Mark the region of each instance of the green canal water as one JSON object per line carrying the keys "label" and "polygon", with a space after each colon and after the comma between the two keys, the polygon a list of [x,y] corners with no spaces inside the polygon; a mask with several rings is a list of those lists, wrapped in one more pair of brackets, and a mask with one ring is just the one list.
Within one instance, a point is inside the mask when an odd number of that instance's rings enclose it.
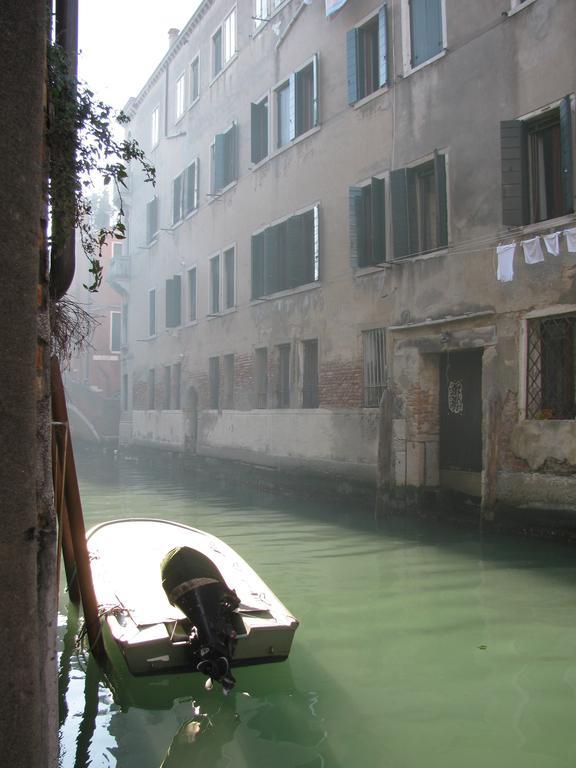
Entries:
{"label": "green canal water", "polygon": [[160,768],[449,768],[574,768],[576,762],[576,561],[572,547],[553,543],[482,535],[482,531],[403,522],[376,523],[350,505],[327,505],[251,491],[173,469],[155,470],[136,461],[78,461],[87,527],[104,520],[133,516],[161,517],[186,523],[220,536],[243,556],[301,621],[288,662],[237,671],[238,687],[227,698],[218,690],[206,692],[197,676],[140,680],[116,679],[111,690],[86,654],[74,650],[75,615],[63,594],[60,608],[61,760],[62,768]]}

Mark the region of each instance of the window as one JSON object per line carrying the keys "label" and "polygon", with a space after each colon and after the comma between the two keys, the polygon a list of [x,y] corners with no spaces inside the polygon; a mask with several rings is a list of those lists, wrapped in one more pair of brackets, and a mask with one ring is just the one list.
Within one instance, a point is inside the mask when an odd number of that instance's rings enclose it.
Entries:
{"label": "window", "polygon": [[364,407],[378,407],[386,385],[386,361],[385,338],[385,329],[381,328],[362,333],[363,349],[363,373]]}
{"label": "window", "polygon": [[147,391],[148,389],[148,410],[155,410],[155,369],[149,369],[148,374]]}
{"label": "window", "polygon": [[528,320],[527,377],[527,417],[534,419],[574,419],[576,415],[576,314],[570,314]]}
{"label": "window", "polygon": [[213,76],[215,77],[231,59],[236,52],[236,9],[233,9],[212,37]]}
{"label": "window", "polygon": [[259,28],[268,18],[268,0],[254,0],[254,22],[255,28]]}
{"label": "window", "polygon": [[220,361],[219,357],[213,357],[209,359],[209,384],[210,406],[211,409],[218,410],[220,406]]}
{"label": "window", "polygon": [[231,127],[225,132],[220,134],[216,134],[214,142],[211,147],[212,193],[216,194],[225,188],[237,179],[237,126],[234,122]]}
{"label": "window", "polygon": [[147,242],[149,244],[153,242],[156,238],[159,230],[158,219],[158,199],[156,196],[147,204],[146,213],[146,220]]}
{"label": "window", "polygon": [[110,314],[110,352],[120,352],[121,346],[121,323],[122,313],[117,311],[112,311]]}
{"label": "window", "polygon": [[152,113],[151,118],[151,145],[153,149],[158,143],[159,141],[159,126],[160,114],[159,107],[155,107]]}
{"label": "window", "polygon": [[274,293],[314,282],[319,280],[319,205],[311,209],[268,228],[252,237],[252,300]]}
{"label": "window", "polygon": [[224,309],[232,309],[235,305],[235,248],[233,247],[223,252],[224,271],[223,298]]}
{"label": "window", "polygon": [[410,45],[410,66],[414,68],[422,64],[440,53],[444,50],[443,15],[443,0],[408,0],[409,10]]}
{"label": "window", "polygon": [[303,408],[317,408],[319,404],[318,379],[318,342],[315,338],[314,340],[303,341],[303,395],[302,404]]}
{"label": "window", "polygon": [[176,80],[175,97],[175,121],[179,120],[183,116],[185,109],[185,75],[184,73]]}
{"label": "window", "polygon": [[562,216],[573,211],[572,142],[572,118],[570,97],[566,96],[557,108],[547,110],[534,119],[506,121],[501,124],[501,147],[503,223],[509,226],[520,226]]}
{"label": "window", "polygon": [[349,189],[349,219],[351,268],[364,267],[379,264],[386,261],[385,215],[385,183],[383,179],[372,178],[370,183],[360,187],[353,187]]}
{"label": "window", "polygon": [[124,243],[122,242],[113,242],[113,259],[118,260],[122,259],[123,255]]}
{"label": "window", "polygon": [[171,371],[171,365],[165,365],[164,368],[163,400],[163,410],[171,410],[171,392],[172,388]]}
{"label": "window", "polygon": [[188,270],[188,314],[187,318],[188,322],[193,322],[197,320],[197,268],[194,267]]}
{"label": "window", "polygon": [[156,289],[151,289],[148,294],[148,334],[151,338],[156,335]]}
{"label": "window", "polygon": [[121,346],[127,346],[128,342],[128,303],[123,303],[122,307],[121,328]]}
{"label": "window", "polygon": [[211,315],[215,315],[220,313],[220,255],[215,255],[210,260],[210,302],[209,306]]}
{"label": "window", "polygon": [[291,348],[290,344],[278,345],[278,369],[277,392],[277,400],[278,408],[290,408],[290,354]]}
{"label": "window", "polygon": [[172,408],[175,410],[181,410],[181,363],[175,363],[172,368]]}
{"label": "window", "polygon": [[267,348],[255,349],[255,372],[256,398],[255,407],[259,409],[265,409],[267,406],[268,392],[268,371]]}
{"label": "window", "polygon": [[233,409],[234,393],[234,354],[228,354],[223,357],[223,408],[228,410]]}
{"label": "window", "polygon": [[251,160],[254,164],[259,162],[268,155],[268,97],[266,97],[259,102],[251,104]]}
{"label": "window", "polygon": [[425,253],[447,247],[448,241],[448,229],[445,156],[436,152],[434,159],[416,166],[392,171],[390,180],[391,186],[394,258],[398,258]]}
{"label": "window", "polygon": [[199,65],[200,67],[199,55],[197,55],[192,62],[190,66],[190,103],[193,104],[199,99],[200,91],[200,72]]}
{"label": "window", "polygon": [[172,221],[173,225],[177,223],[198,208],[198,160],[195,160],[180,174],[173,180],[173,214]]}
{"label": "window", "polygon": [[276,142],[278,148],[287,144],[295,138],[307,132],[318,124],[318,58],[316,54],[311,62],[296,72],[287,80],[275,89],[276,117]]}
{"label": "window", "polygon": [[172,279],[167,279],[165,283],[165,295],[166,299],[165,306],[165,322],[166,328],[173,328],[181,325],[181,275],[174,275]]}
{"label": "window", "polygon": [[384,4],[377,13],[363,25],[348,31],[347,36],[347,66],[348,88],[348,103],[353,104],[384,86],[388,83],[387,12],[387,8]]}

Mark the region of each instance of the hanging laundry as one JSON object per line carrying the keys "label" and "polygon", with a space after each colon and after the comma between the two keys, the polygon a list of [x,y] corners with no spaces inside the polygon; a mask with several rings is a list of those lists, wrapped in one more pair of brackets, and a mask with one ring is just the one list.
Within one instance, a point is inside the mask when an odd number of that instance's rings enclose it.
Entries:
{"label": "hanging laundry", "polygon": [[524,253],[524,259],[527,264],[535,264],[544,261],[544,257],[539,236],[528,240],[522,241],[522,245]]}
{"label": "hanging laundry", "polygon": [[555,232],[550,234],[542,236],[546,247],[547,252],[552,255],[557,256],[560,254],[560,247],[559,242],[560,232]]}
{"label": "hanging laundry", "polygon": [[567,248],[568,252],[572,253],[576,253],[576,228],[573,228],[564,230],[564,234],[566,238]]}
{"label": "hanging laundry", "polygon": [[511,244],[497,246],[497,259],[498,263],[497,272],[497,279],[502,282],[507,282],[512,281],[514,275],[513,268],[513,260],[516,246],[515,242]]}

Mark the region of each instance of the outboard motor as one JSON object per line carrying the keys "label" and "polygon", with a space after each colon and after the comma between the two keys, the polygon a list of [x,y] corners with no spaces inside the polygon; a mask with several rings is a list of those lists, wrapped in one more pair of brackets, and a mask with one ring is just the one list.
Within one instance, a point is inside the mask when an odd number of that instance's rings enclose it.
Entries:
{"label": "outboard motor", "polygon": [[229,589],[218,569],[208,557],[189,547],[178,547],[171,550],[164,558],[161,565],[162,584],[170,603],[177,606],[191,622],[190,644],[196,669],[208,677],[221,683],[225,693],[232,689],[236,682],[230,670],[230,664],[236,641],[236,634],[233,624],[233,613],[240,602],[235,592]]}

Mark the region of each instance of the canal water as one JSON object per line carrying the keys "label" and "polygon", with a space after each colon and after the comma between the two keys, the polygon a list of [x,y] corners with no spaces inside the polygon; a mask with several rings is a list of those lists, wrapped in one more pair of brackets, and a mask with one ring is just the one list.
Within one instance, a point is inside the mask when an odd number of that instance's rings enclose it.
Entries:
{"label": "canal water", "polygon": [[206,530],[225,540],[244,557],[301,621],[288,662],[237,671],[238,686],[228,698],[215,688],[207,693],[197,676],[141,680],[121,678],[106,682],[88,655],[73,646],[78,617],[63,594],[59,611],[61,767],[178,768],[465,768],[572,768],[576,763],[576,562],[573,548],[556,543],[483,535],[482,531],[400,521],[377,523],[350,504],[320,504],[228,486],[225,481],[123,459],[78,461],[87,526],[118,517],[145,516],[168,518]]}

